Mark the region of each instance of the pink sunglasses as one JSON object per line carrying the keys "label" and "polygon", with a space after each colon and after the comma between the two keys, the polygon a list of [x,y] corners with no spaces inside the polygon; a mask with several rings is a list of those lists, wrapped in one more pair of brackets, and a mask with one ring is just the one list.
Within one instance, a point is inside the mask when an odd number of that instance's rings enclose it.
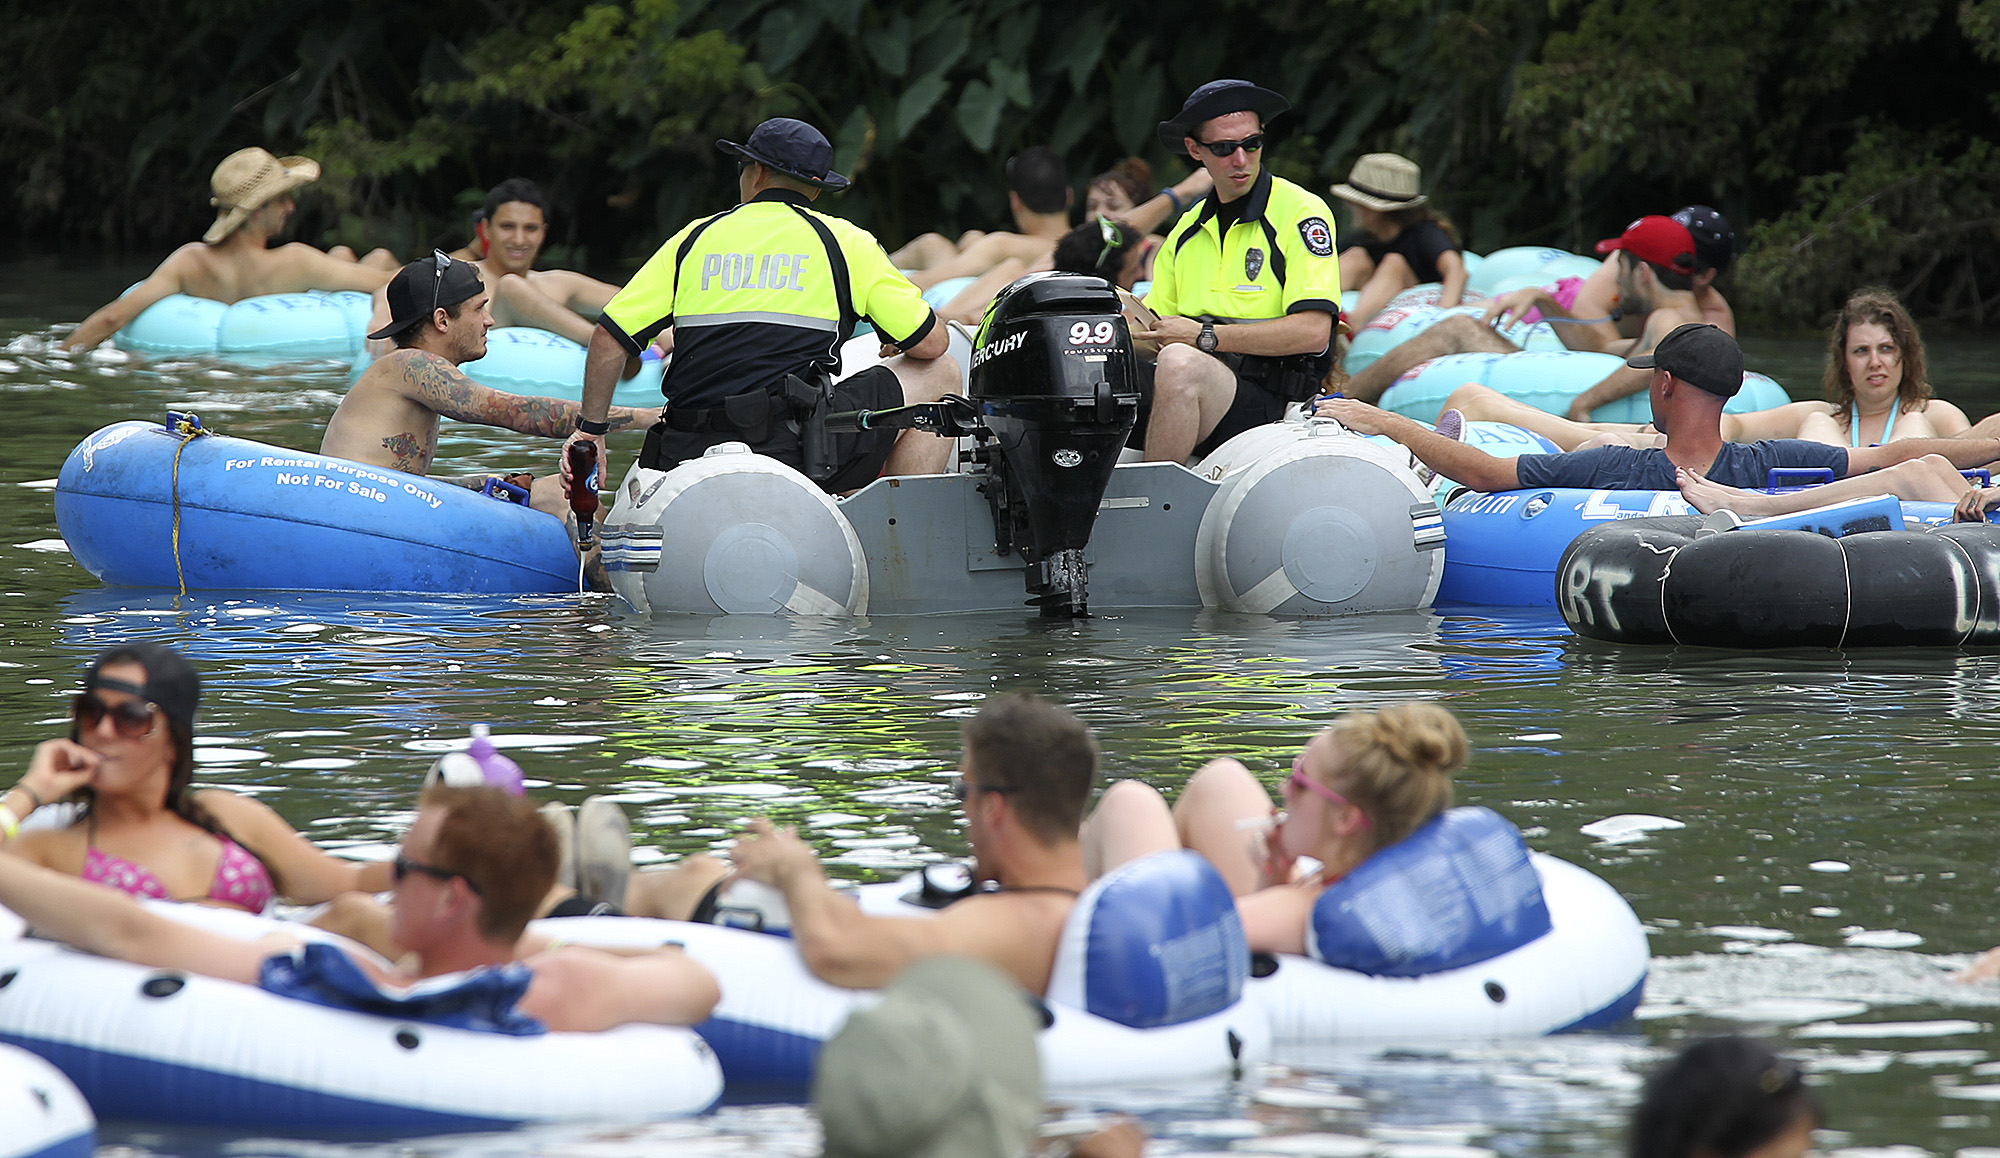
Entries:
{"label": "pink sunglasses", "polygon": [[1364,828],[1372,829],[1372,822],[1365,811],[1342,795],[1306,774],[1303,763],[1303,752],[1293,762],[1292,771],[1287,783],[1310,791],[1333,803],[1355,809],[1362,819]]}

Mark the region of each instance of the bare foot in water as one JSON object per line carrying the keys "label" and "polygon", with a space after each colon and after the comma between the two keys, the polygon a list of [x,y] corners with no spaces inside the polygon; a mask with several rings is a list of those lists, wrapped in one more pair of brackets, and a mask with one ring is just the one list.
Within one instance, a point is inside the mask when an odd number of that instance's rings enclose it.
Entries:
{"label": "bare foot in water", "polygon": [[1687,502],[1706,515],[1725,509],[1745,518],[1755,518],[1782,513],[1772,496],[1719,484],[1685,468],[1676,467],[1676,483]]}

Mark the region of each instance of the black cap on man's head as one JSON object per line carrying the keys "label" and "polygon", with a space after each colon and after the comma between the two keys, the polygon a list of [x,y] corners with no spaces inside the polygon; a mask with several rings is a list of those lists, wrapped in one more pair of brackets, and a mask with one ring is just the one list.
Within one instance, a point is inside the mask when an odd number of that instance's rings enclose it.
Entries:
{"label": "black cap on man's head", "polygon": [[1725,270],[1735,258],[1735,236],[1729,221],[1718,211],[1705,205],[1689,205],[1672,214],[1673,219],[1687,228],[1694,241],[1696,261],[1699,269]]}
{"label": "black cap on man's head", "polygon": [[392,337],[430,318],[435,308],[453,306],[474,296],[483,290],[483,283],[473,263],[453,260],[441,251],[434,251],[432,256],[407,263],[392,279],[385,292],[392,320],[382,328],[367,335],[371,341]]}
{"label": "black cap on man's head", "polygon": [[847,177],[831,171],[833,151],[829,141],[820,131],[805,122],[790,118],[771,118],[759,124],[743,144],[725,140],[717,140],[717,148],[724,153],[758,163],[819,188],[831,191],[845,190],[851,183]]}
{"label": "black cap on man's head", "polygon": [[1206,83],[1192,92],[1174,118],[1158,123],[1158,139],[1172,153],[1182,152],[1184,138],[1193,135],[1200,124],[1216,117],[1239,111],[1252,111],[1265,121],[1286,111],[1291,107],[1286,99],[1275,92],[1239,79],[1221,79]]}
{"label": "black cap on man's head", "polygon": [[1651,353],[1635,356],[1627,360],[1626,365],[1640,369],[1664,369],[1675,378],[1706,392],[1726,399],[1734,396],[1742,387],[1744,370],[1742,351],[1736,340],[1720,328],[1708,323],[1686,323],[1676,328],[1663,338]]}
{"label": "black cap on man's head", "polygon": [[[191,736],[200,694],[200,680],[197,672],[176,650],[158,643],[143,642],[112,647],[99,655],[86,673],[83,683],[86,689],[107,688],[132,694],[156,705],[170,719],[177,722]],[[146,671],[146,681],[142,684],[101,676],[103,667],[124,662],[136,662]]]}

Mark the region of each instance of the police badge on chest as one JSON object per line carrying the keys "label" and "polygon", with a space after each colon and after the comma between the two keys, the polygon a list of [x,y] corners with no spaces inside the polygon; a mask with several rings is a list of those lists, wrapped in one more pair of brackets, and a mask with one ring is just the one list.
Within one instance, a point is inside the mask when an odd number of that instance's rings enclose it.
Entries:
{"label": "police badge on chest", "polygon": [[1265,265],[1265,253],[1260,249],[1253,247],[1246,251],[1244,262],[1244,269],[1246,280],[1254,282]]}

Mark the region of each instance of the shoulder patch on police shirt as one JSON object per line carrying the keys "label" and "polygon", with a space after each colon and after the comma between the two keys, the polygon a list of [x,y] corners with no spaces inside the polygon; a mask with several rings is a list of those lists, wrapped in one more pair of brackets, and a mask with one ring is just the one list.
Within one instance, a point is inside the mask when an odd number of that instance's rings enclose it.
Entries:
{"label": "shoulder patch on police shirt", "polygon": [[1314,255],[1322,257],[1332,256],[1334,249],[1333,236],[1328,224],[1323,218],[1316,216],[1299,221],[1298,227],[1307,250]]}

